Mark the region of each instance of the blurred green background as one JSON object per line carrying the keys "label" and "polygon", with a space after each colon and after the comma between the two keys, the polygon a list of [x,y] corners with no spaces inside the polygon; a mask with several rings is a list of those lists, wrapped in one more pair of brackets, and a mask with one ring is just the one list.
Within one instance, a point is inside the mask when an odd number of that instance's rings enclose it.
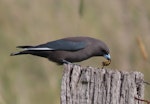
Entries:
{"label": "blurred green background", "polygon": [[[0,0],[0,59],[0,104],[60,104],[60,91],[61,79],[63,70],[63,66],[59,66],[54,63],[50,62],[46,59],[28,55],[22,56],[10,57],[9,55],[11,52],[18,51],[15,47],[18,45],[35,45],[58,39],[71,36],[88,36],[100,39],[106,42],[110,48],[111,51],[112,61],[111,65],[108,68],[120,70],[135,71],[139,71],[145,74],[145,81],[150,81],[150,61],[149,57],[150,49],[149,45],[150,43],[150,0]],[[77,64],[85,66],[101,67],[101,63],[105,58],[97,57],[99,58],[93,58]],[[150,86],[145,85],[145,99],[150,100]],[[140,40],[138,44],[137,40],[138,35]],[[144,45],[145,51],[142,48]]]}

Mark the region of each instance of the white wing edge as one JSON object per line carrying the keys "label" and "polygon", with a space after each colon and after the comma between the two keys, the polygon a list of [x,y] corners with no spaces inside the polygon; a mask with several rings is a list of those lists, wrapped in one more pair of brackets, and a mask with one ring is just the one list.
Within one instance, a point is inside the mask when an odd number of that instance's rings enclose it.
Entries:
{"label": "white wing edge", "polygon": [[37,51],[35,50],[39,51],[37,50],[41,51],[39,50],[43,51],[45,50],[45,51],[49,50],[53,50],[55,49],[44,47],[42,48],[24,48],[24,50],[34,50]]}

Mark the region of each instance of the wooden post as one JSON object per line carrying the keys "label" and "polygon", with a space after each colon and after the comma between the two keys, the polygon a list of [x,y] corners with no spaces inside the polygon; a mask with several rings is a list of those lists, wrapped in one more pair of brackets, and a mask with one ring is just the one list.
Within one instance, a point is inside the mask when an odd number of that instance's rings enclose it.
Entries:
{"label": "wooden post", "polygon": [[144,95],[144,93],[143,74],[139,72],[130,72],[120,71],[108,69],[97,69],[90,67],[82,67],[78,65],[69,64],[65,64],[64,67],[65,67],[62,79],[61,88],[61,104],[142,104],[142,102],[140,101],[135,99],[135,97],[141,99],[143,99]]}

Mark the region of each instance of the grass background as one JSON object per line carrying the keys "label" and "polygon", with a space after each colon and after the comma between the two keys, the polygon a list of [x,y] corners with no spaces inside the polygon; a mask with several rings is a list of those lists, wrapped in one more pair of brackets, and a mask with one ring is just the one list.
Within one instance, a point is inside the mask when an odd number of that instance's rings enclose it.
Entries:
{"label": "grass background", "polygon": [[[145,74],[145,80],[150,82],[150,76],[149,78],[150,68],[150,61],[149,57],[150,49],[149,45],[150,43],[150,0],[41,0],[1,0],[0,3],[0,104],[60,104],[60,87],[62,74],[63,70],[63,66],[58,66],[51,62],[47,61],[47,59],[32,56],[28,55],[24,56],[11,57],[8,55],[12,52],[17,51],[14,46],[21,45],[35,45],[62,38],[72,36],[88,36],[100,39],[106,42],[110,48],[111,51],[112,61],[111,65],[107,67],[110,68],[120,70],[135,71],[139,71]],[[83,66],[101,67],[101,62],[105,59],[99,57],[97,58],[92,58],[86,61],[79,63]],[[144,60],[144,56],[146,54],[141,52],[140,47],[137,42],[137,37],[139,36],[141,40],[140,43],[144,45],[148,56]],[[150,100],[150,86],[145,85],[145,99]]]}

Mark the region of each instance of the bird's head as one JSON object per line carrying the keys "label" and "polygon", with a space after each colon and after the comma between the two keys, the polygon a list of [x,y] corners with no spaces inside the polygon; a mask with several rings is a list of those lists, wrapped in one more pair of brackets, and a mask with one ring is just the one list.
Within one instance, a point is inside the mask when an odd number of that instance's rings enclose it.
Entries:
{"label": "bird's head", "polygon": [[97,44],[98,48],[97,53],[100,55],[98,56],[102,56],[110,62],[111,62],[111,60],[110,51],[108,47],[104,42],[100,41],[98,43],[100,44]]}

